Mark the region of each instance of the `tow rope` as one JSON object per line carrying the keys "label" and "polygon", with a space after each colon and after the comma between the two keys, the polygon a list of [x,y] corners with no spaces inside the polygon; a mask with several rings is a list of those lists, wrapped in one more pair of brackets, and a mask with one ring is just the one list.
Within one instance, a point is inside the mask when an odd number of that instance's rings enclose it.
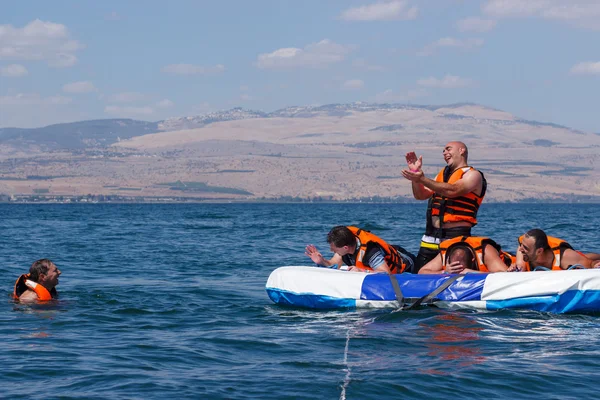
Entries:
{"label": "tow rope", "polygon": [[414,309],[418,307],[423,303],[427,304],[439,294],[442,292],[455,282],[463,279],[464,275],[457,274],[450,277],[442,284],[434,290],[428,294],[418,299],[413,303],[408,305],[404,303],[404,297],[402,293],[397,280],[394,275],[390,274],[390,278],[395,294],[399,304],[398,310],[394,311],[401,311]]}

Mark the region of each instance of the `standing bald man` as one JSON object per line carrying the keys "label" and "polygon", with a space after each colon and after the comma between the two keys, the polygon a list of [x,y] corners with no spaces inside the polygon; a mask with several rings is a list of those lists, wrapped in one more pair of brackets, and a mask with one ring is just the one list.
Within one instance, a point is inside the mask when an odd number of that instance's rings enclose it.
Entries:
{"label": "standing bald man", "polygon": [[464,143],[456,141],[446,144],[442,153],[447,166],[441,170],[433,180],[426,177],[422,170],[422,156],[417,157],[414,152],[407,153],[406,158],[408,170],[402,170],[402,175],[412,182],[412,190],[416,200],[429,200],[427,212],[426,230],[421,240],[421,245],[416,260],[414,273],[418,272],[420,268],[436,256],[439,252],[439,242],[460,236],[471,236],[471,228],[477,224],[477,213],[485,195],[487,184],[484,174],[468,165],[468,149]]}

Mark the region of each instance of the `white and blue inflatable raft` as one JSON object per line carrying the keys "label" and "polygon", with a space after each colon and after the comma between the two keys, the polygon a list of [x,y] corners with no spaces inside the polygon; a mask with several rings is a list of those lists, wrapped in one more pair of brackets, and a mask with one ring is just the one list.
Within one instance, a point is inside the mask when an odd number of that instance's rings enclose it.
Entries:
{"label": "white and blue inflatable raft", "polygon": [[[496,273],[492,274],[468,274],[462,275],[427,303],[443,308],[491,310],[508,309],[521,309],[561,313],[584,312],[600,312],[600,270],[596,269],[582,270]],[[390,277],[397,280],[404,301],[409,304],[432,293],[449,279],[456,276],[447,274],[429,275],[401,274],[397,275],[359,273],[305,266],[288,266],[278,268],[271,273],[266,284],[266,292],[275,304],[313,309],[376,308],[399,307],[400,303]]]}

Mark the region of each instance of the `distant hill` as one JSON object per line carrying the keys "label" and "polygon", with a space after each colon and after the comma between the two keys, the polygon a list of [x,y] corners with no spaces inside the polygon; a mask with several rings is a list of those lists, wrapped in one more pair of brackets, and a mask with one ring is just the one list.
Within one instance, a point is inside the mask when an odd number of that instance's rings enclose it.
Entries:
{"label": "distant hill", "polygon": [[238,108],[201,115],[150,122],[120,119],[88,121],[31,129],[0,128],[0,195],[17,196],[63,201],[65,196],[161,197],[165,202],[184,197],[221,200],[304,199],[339,201],[385,199],[396,201],[413,201],[411,185],[402,176],[407,151],[416,151],[423,156],[425,173],[432,178],[444,164],[441,154],[442,145],[458,139],[469,145],[469,162],[484,172],[488,181],[487,201],[600,201],[600,142],[597,134],[583,132],[552,123],[526,120],[504,111],[471,103],[442,105],[380,104],[358,103],[287,107],[269,113]]}
{"label": "distant hill", "polygon": [[[158,123],[160,131],[175,131],[179,130],[200,128],[213,123],[237,120],[241,120],[259,118],[311,118],[320,116],[335,117],[351,116],[353,112],[364,112],[402,110],[424,110],[435,111],[439,109],[450,109],[471,106],[482,107],[472,103],[458,103],[447,105],[423,105],[376,103],[357,102],[351,103],[330,104],[317,106],[291,106],[271,112],[266,112],[244,109],[240,107],[196,116],[190,116],[175,118],[171,118]],[[492,109],[487,109],[497,111]]]}
{"label": "distant hill", "polygon": [[152,133],[158,132],[158,123],[154,122],[139,121],[130,119],[106,119],[102,120],[94,120],[57,124],[39,128],[26,129],[20,128],[0,128],[0,144],[10,146],[20,150],[35,147],[43,150],[70,149],[79,149],[93,147],[102,147],[112,144],[121,140]]}
{"label": "distant hill", "polygon": [[[254,119],[289,118],[341,117],[350,116],[354,113],[364,113],[382,111],[421,110],[435,112],[439,112],[439,117],[451,120],[474,120],[479,119],[465,110],[474,109],[485,110],[487,119],[504,124],[522,124],[537,127],[551,127],[564,129],[576,133],[580,132],[557,124],[520,119],[502,111],[471,103],[458,103],[447,105],[381,104],[375,103],[355,102],[347,104],[332,104],[317,106],[296,106],[288,107],[271,112],[266,112],[236,108],[201,115],[171,118],[162,121],[150,122],[128,119],[112,119],[92,120],[58,124],[37,128],[0,128],[0,144],[19,150],[34,150],[81,149],[93,147],[107,147],[123,140],[158,132],[186,130],[200,128],[216,123],[230,121]],[[400,130],[403,126],[396,124],[392,125],[376,127],[371,130]],[[455,113],[446,110],[460,110]]]}
{"label": "distant hill", "polygon": [[169,131],[187,129],[191,129],[205,126],[212,123],[218,122],[256,118],[267,118],[271,115],[260,111],[246,110],[240,107],[237,107],[230,110],[209,113],[202,115],[171,118],[159,122],[158,126],[161,131]]}

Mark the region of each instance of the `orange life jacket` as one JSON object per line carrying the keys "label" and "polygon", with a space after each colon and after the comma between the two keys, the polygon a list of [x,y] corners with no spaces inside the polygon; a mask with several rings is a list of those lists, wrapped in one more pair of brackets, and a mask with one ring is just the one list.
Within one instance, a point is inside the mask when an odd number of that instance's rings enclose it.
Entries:
{"label": "orange life jacket", "polygon": [[[553,264],[551,270],[562,270],[561,266],[561,261],[563,254],[566,249],[573,249],[570,244],[563,240],[555,237],[547,236],[549,245],[551,249],[554,254],[554,259]],[[530,268],[529,262],[526,262],[526,271],[531,271],[531,266]],[[524,235],[521,235],[518,240],[520,245],[521,245]]]}
{"label": "orange life jacket", "polygon": [[463,236],[443,241],[440,245],[440,252],[442,259],[442,267],[446,266],[451,249],[458,246],[463,246],[465,245],[470,248],[475,256],[476,265],[473,268],[482,272],[490,272],[485,264],[485,248],[488,244],[494,247],[498,252],[502,261],[509,267],[515,258],[511,254],[501,250],[501,246],[491,239],[484,237],[469,237]]}
{"label": "orange life jacket", "polygon": [[367,248],[370,243],[376,243],[383,250],[385,254],[384,258],[387,264],[390,269],[391,273],[402,273],[407,267],[397,250],[382,239],[375,235],[365,230],[352,226],[346,227],[357,237],[360,242],[360,247],[356,248],[354,255],[355,259],[355,265],[360,268],[372,271],[374,269],[362,263],[364,255],[365,256]]}
{"label": "orange life jacket", "polygon": [[[476,195],[473,191],[462,196],[451,198],[447,198],[435,192],[430,199],[427,218],[429,231],[436,228],[430,226],[432,216],[439,216],[442,223],[464,221],[469,223],[473,226],[477,224],[477,213],[485,195],[487,187],[487,182],[483,174],[480,171],[476,171],[482,174],[482,188],[481,195]],[[435,181],[439,182],[443,182],[451,184],[455,183],[462,178],[465,173],[475,169],[469,166],[455,169],[450,175],[448,167],[441,170],[436,176]]]}
{"label": "orange life jacket", "polygon": [[56,297],[57,297],[57,293],[55,287],[49,292],[44,286],[29,279],[31,274],[23,274],[16,280],[13,292],[13,298],[18,299],[25,291],[29,290],[33,290],[38,296],[38,300],[43,301],[47,301],[51,300]]}

